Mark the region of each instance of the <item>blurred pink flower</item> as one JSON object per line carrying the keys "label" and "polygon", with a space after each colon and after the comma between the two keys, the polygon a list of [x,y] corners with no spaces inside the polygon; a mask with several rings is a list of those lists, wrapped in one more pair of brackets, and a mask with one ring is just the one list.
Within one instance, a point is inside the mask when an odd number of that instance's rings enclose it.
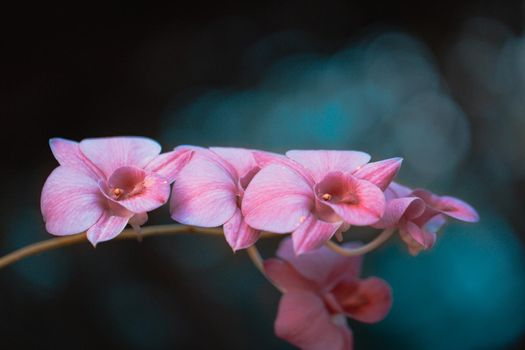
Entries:
{"label": "blurred pink flower", "polygon": [[112,239],[122,231],[128,222],[137,228],[148,220],[147,212],[157,208],[167,202],[170,190],[169,186],[174,180],[175,176],[191,157],[192,151],[182,149],[160,154],[161,148],[159,144],[151,139],[140,137],[111,137],[105,138],[85,139],[79,143],[61,138],[50,139],[50,147],[60,165],[50,174],[43,188],[41,198],[41,208],[47,231],[55,235],[69,235],[87,230],[87,237],[92,244]]}
{"label": "blurred pink flower", "polygon": [[205,227],[212,227],[224,225],[225,238],[234,251],[246,248],[254,244],[260,236],[260,231],[249,226],[245,221],[240,209],[245,190],[255,174],[260,170],[250,150],[238,148],[206,148],[192,147],[195,151],[194,157],[179,175],[174,185],[170,205],[171,217],[180,223]]}
{"label": "blurred pink flower", "polygon": [[479,217],[475,209],[465,202],[457,198],[446,196],[438,196],[426,190],[420,189],[413,190],[409,188],[396,183],[392,183],[385,192],[387,203],[385,213],[379,222],[372,226],[379,228],[399,227],[400,236],[406,243],[411,254],[416,255],[422,250],[430,249],[434,244],[436,240],[436,233],[446,222],[446,216],[451,217],[466,222],[477,222]]}
{"label": "blurred pink flower", "polygon": [[333,236],[336,232],[345,231],[352,225],[366,226],[377,222],[384,213],[385,199],[383,192],[397,173],[401,164],[401,158],[396,158],[367,164],[371,157],[366,153],[354,151],[288,151],[285,157],[261,152],[253,153],[262,169],[254,178],[246,190],[242,206],[242,210],[248,224],[254,228],[279,233],[291,232],[295,251],[299,254],[317,249]]}
{"label": "blurred pink flower", "polygon": [[343,257],[324,246],[312,253],[295,256],[290,238],[281,242],[277,254],[278,258],[269,259],[264,262],[265,273],[283,292],[274,326],[277,336],[302,349],[311,350],[340,350],[353,348],[353,340],[351,331],[346,322],[346,316],[366,323],[380,322],[388,313],[392,304],[391,288],[384,280],[374,277],[359,279],[362,257]]}

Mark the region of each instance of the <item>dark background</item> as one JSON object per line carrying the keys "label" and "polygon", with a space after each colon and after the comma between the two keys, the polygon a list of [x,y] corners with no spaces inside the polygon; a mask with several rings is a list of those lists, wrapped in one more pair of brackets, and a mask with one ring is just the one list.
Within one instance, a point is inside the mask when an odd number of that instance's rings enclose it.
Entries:
{"label": "dark background", "polygon": [[[405,157],[408,169],[401,179],[465,198],[479,209],[483,219],[479,226],[453,225],[433,252],[411,259],[399,243],[374,253],[364,274],[376,274],[390,281],[394,288],[396,300],[391,316],[381,324],[371,326],[352,323],[357,349],[525,349],[525,266],[524,261],[525,123],[521,101],[525,101],[521,49],[525,9],[522,1],[324,1],[314,2],[198,2],[164,4],[123,2],[25,3],[10,4],[2,9],[1,91],[0,100],[2,171],[0,251],[2,255],[22,245],[48,238],[39,213],[39,196],[43,183],[56,164],[46,142],[56,136],[72,139],[118,135],[143,135],[158,139],[166,150],[181,143],[264,148],[283,151],[289,148],[355,148],[370,151],[377,159],[397,155]],[[274,336],[272,325],[279,295],[255,270],[243,252],[233,255],[221,238],[181,236],[152,238],[141,242],[110,242],[93,249],[87,244],[33,257],[0,271],[0,342],[2,348],[227,349],[286,349],[291,347]],[[436,78],[437,85],[461,116],[444,133],[445,146],[450,148],[442,158],[411,153],[442,128],[438,125],[400,117],[394,123],[417,135],[409,152],[401,139],[389,140],[389,125],[368,116],[390,113],[390,109],[380,110],[402,88],[415,95],[420,74],[409,64],[399,64],[403,72],[392,86],[388,93],[374,92],[369,108],[358,116],[342,113],[342,119],[294,119],[294,113],[317,97],[321,103],[340,89],[319,90],[319,81],[309,75],[319,66],[333,68],[341,85],[340,66],[329,66],[336,54],[352,49],[362,65],[382,56],[408,52],[430,64],[422,72]],[[265,107],[298,91],[286,113],[261,112],[255,101]],[[345,130],[332,134],[339,124],[333,122],[351,119],[364,125],[357,136]],[[169,222],[166,207],[150,216],[150,224]],[[428,171],[415,164],[419,157],[445,170]],[[263,251],[269,255],[275,243],[264,243]],[[365,51],[383,37],[378,51]],[[434,99],[420,102],[425,109]],[[405,107],[405,96],[396,105]],[[436,107],[438,119],[443,105]]]}

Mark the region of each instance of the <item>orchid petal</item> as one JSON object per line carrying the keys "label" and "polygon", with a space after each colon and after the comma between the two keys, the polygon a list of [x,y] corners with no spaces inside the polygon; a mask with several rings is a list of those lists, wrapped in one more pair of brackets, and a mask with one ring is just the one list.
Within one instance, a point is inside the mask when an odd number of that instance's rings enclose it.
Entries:
{"label": "orchid petal", "polygon": [[283,165],[272,164],[262,169],[252,180],[244,194],[242,202],[242,211],[246,221],[250,226],[261,230],[265,230],[278,233],[284,233],[294,231],[310,213],[313,203],[313,190],[305,179],[292,169]]}
{"label": "orchid petal", "polygon": [[302,349],[309,350],[344,350],[348,337],[341,332],[340,327],[333,322],[330,315],[327,311],[321,298],[312,292],[304,291],[293,291],[284,294],[280,301],[277,316],[275,323],[275,333],[279,337]]}
{"label": "orchid petal", "polygon": [[264,270],[267,277],[280,288],[287,292],[294,290],[308,290],[315,291],[318,287],[316,283],[308,279],[295,269],[289,262],[278,259],[268,259],[264,261]]}
{"label": "orchid petal", "polygon": [[288,165],[293,162],[288,158],[284,155],[271,152],[262,151],[258,150],[254,150],[251,154],[259,167],[262,168],[272,164],[281,164]]}
{"label": "orchid petal", "polygon": [[116,169],[124,166],[133,166],[142,168],[159,155],[161,148],[157,142],[151,139],[143,137],[111,137],[107,138],[84,139],[79,144],[81,152],[103,172],[108,179]]}
{"label": "orchid petal", "polygon": [[60,138],[53,138],[49,140],[50,148],[55,158],[56,158],[60,165],[71,167],[84,172],[89,176],[96,179],[103,178],[104,176],[100,170],[90,161],[84,156],[80,150],[78,142]]}
{"label": "orchid petal", "polygon": [[479,216],[474,208],[465,202],[457,198],[448,196],[438,196],[429,191],[422,189],[417,189],[413,191],[413,195],[421,198],[432,208],[446,215],[465,222],[475,222],[479,221]]}
{"label": "orchid petal", "polygon": [[375,277],[371,277],[364,280],[345,281],[337,285],[332,291],[333,294],[347,316],[365,323],[373,323],[378,322],[385,318],[392,306],[392,291],[388,283],[381,279]]}
{"label": "orchid petal", "polygon": [[336,223],[326,222],[318,219],[313,215],[309,215],[304,221],[292,234],[292,239],[295,251],[298,255],[301,254],[318,249],[332,237],[340,226],[341,226],[342,222],[334,222]]}
{"label": "orchid petal", "polygon": [[430,232],[420,227],[411,221],[407,221],[404,225],[401,226],[399,231],[400,237],[404,240],[408,247],[410,254],[416,255],[422,250],[430,249],[434,244],[436,240],[436,235],[434,232]]}
{"label": "orchid petal", "polygon": [[385,195],[388,199],[393,198],[410,197],[413,190],[410,188],[400,184],[396,182],[391,182],[385,192]]}
{"label": "orchid petal", "polygon": [[436,209],[449,216],[456,219],[467,222],[479,222],[479,216],[475,209],[467,203],[457,198],[453,197],[446,196],[442,196]]}
{"label": "orchid petal", "polygon": [[402,218],[411,219],[418,217],[425,211],[425,203],[419,197],[407,197],[403,198],[399,198],[393,199],[387,202],[385,212],[382,218],[372,226],[376,228],[388,228],[397,226]]}
{"label": "orchid petal", "polygon": [[237,209],[237,187],[236,180],[228,170],[213,158],[208,156],[212,152],[208,151],[197,150],[191,160],[178,175],[173,186],[170,204],[171,217],[175,220],[184,224],[194,225],[206,227],[213,227],[222,225],[232,217]]}
{"label": "orchid petal", "polygon": [[234,251],[247,248],[253,245],[257,241],[260,236],[261,232],[247,225],[243,217],[240,209],[237,209],[234,214],[224,225],[224,234],[227,241]]}
{"label": "orchid petal", "polygon": [[[300,274],[308,279],[316,282],[318,286],[322,286],[327,289],[329,289],[343,278],[357,278],[361,270],[362,260],[362,256],[352,257],[347,257],[339,254],[324,246],[309,254],[296,255],[293,247],[293,243],[291,239],[287,238],[282,240],[277,251],[277,256],[291,264]],[[347,243],[343,247],[354,247],[356,244]]]}
{"label": "orchid petal", "polygon": [[401,166],[403,159],[401,158],[392,158],[385,160],[369,163],[361,167],[353,173],[355,177],[366,180],[372,183],[378,187],[382,190],[386,190],[389,185],[397,174]]}
{"label": "orchid petal", "polygon": [[121,216],[111,215],[111,212],[105,211],[96,224],[91,227],[87,232],[87,237],[94,247],[100,242],[107,241],[119,235],[124,229],[127,223],[128,223],[129,217],[125,217]]}
{"label": "orchid petal", "polygon": [[405,226],[404,228],[409,235],[414,240],[419,244],[424,247],[427,248],[428,238],[427,239],[425,230],[410,221],[408,221]]}
{"label": "orchid petal", "polygon": [[104,210],[103,203],[104,199],[99,192],[96,180],[88,176],[84,171],[69,167],[63,166],[59,166],[50,175],[46,181],[43,188],[41,198],[41,208],[47,231],[55,235],[68,235],[84,231],[96,223],[101,216]]}
{"label": "orchid petal", "polygon": [[303,177],[312,187],[315,183],[315,182],[310,171],[299,163],[283,155],[278,154],[269,152],[259,151],[255,151],[252,153],[257,164],[261,169],[270,165],[281,165],[289,168],[296,172],[299,176]]}
{"label": "orchid petal", "polygon": [[51,138],[49,141],[50,148],[54,156],[60,165],[69,166],[76,168],[79,168],[84,166],[80,157],[81,155],[78,142],[66,139],[60,138]]}
{"label": "orchid petal", "polygon": [[338,171],[345,173],[352,173],[359,167],[364,165],[370,160],[370,156],[366,153],[358,151],[335,151],[313,150],[292,150],[285,153],[287,156],[299,163],[311,171],[316,182],[321,181],[324,176],[329,172]]}
{"label": "orchid petal", "polygon": [[158,156],[146,165],[145,170],[151,171],[156,173],[166,178],[169,184],[174,182],[176,177],[181,170],[186,166],[191,159],[193,155],[193,151],[189,149],[180,148],[170,152],[163,153]]}
{"label": "orchid petal", "polygon": [[424,189],[419,188],[414,190],[413,189],[412,195],[420,198],[425,201],[425,203],[429,206],[434,208],[438,206],[439,206],[440,198],[439,196],[429,191]]}
{"label": "orchid petal", "polygon": [[211,151],[210,149],[197,146],[191,146],[186,145],[177,147],[177,149],[186,149],[193,150],[195,154],[201,159],[206,159],[209,161],[217,163],[221,167],[234,179],[238,179],[237,172],[234,166],[225,159],[215,152]]}
{"label": "orchid petal", "polygon": [[217,154],[231,165],[236,171],[237,175],[239,178],[250,172],[254,168],[258,166],[252,154],[252,151],[247,149],[239,148],[215,147],[211,147],[210,150]]}

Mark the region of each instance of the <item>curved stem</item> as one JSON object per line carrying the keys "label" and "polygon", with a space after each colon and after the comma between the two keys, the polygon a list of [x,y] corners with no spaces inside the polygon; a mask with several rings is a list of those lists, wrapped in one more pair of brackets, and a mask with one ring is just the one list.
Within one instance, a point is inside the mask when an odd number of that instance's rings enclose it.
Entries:
{"label": "curved stem", "polygon": [[[0,258],[0,269],[27,257],[39,254],[43,252],[77,244],[87,242],[86,232],[78,234],[53,238],[43,241],[31,244],[14,251]],[[221,228],[207,228],[190,226],[179,224],[172,224],[168,225],[157,225],[144,227],[138,232],[133,229],[127,229],[114,239],[119,240],[135,239],[140,240],[144,238],[152,236],[169,235],[181,233],[195,233],[222,236],[223,232]],[[327,242],[327,246],[339,254],[347,256],[353,256],[362,255],[373,250],[390,238],[396,229],[386,229],[372,241],[365,245],[358,248],[352,249],[344,248],[331,241]],[[256,247],[254,245],[246,250],[248,254],[258,269],[264,275],[263,261]],[[275,236],[274,234],[268,233],[263,233],[262,238]]]}
{"label": "curved stem", "polygon": [[[53,238],[43,241],[31,244],[14,251],[0,258],[0,269],[18,261],[26,257],[39,254],[43,252],[77,244],[87,242],[86,232],[78,234]],[[212,235],[222,235],[223,231],[219,228],[207,228],[190,226],[178,224],[172,224],[168,225],[157,225],[144,227],[138,232],[133,229],[127,229],[114,239],[119,240],[135,239],[139,240],[146,237],[164,235],[169,235],[181,233],[196,233]],[[273,235],[265,232],[261,237],[268,237]]]}
{"label": "curved stem", "polygon": [[247,253],[255,266],[262,274],[266,276],[264,269],[263,262],[263,260],[255,244],[246,249]]}
{"label": "curved stem", "polygon": [[346,256],[358,256],[363,255],[375,249],[385,242],[393,235],[396,230],[395,228],[389,228],[381,232],[378,236],[368,243],[362,246],[353,249],[345,248],[332,241],[328,241],[326,244],[328,247],[337,253]]}
{"label": "curved stem", "polygon": [[247,253],[255,266],[268,281],[278,290],[282,293],[285,293],[284,289],[279,286],[272,281],[267,275],[264,270],[264,266],[262,257],[261,257],[260,253],[255,244],[246,249]]}

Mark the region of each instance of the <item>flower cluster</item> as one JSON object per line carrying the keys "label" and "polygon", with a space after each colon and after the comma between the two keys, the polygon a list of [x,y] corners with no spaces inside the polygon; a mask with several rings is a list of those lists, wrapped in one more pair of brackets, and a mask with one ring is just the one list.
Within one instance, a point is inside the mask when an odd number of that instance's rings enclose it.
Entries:
{"label": "flower cluster", "polygon": [[291,233],[295,253],[300,254],[316,250],[334,236],[348,230],[351,225],[381,228],[398,227],[401,236],[413,254],[432,247],[437,229],[444,223],[445,216],[471,222],[479,220],[476,211],[466,203],[453,197],[439,197],[425,190],[410,190],[392,181],[399,170],[402,162],[400,157],[369,163],[370,157],[367,153],[352,151],[288,151],[285,156],[266,152],[234,148],[205,148],[188,147],[195,152],[192,160],[179,174],[173,186],[171,202],[171,215],[174,220],[186,224],[208,227],[224,225],[224,235],[233,250],[243,249],[254,244],[262,231],[277,233]]}
{"label": "flower cluster", "polygon": [[342,241],[342,233],[352,226],[366,226],[388,230],[397,230],[413,256],[435,244],[437,231],[449,217],[472,223],[478,220],[477,212],[466,203],[456,198],[436,195],[423,189],[413,190],[393,182],[402,164],[400,157],[370,163],[371,156],[363,152],[346,151],[292,150],[283,155],[261,151],[237,148],[181,146],[163,154],[158,143],[150,139],[139,137],[114,137],[84,140],[79,143],[63,139],[52,139],[49,146],[60,165],[49,176],[42,191],[41,206],[47,230],[54,235],[66,235],[87,231],[87,237],[93,245],[116,237],[128,223],[137,230],[147,221],[147,213],[167,203],[171,189],[170,212],[172,219],[180,223],[200,227],[222,227],[226,240],[234,251],[252,247],[264,231],[279,234],[291,233],[291,238],[283,241],[277,253],[278,258],[266,260],[263,270],[283,293],[275,326],[277,335],[304,349],[347,349],[352,347],[352,337],[345,320],[346,316],[365,322],[376,322],[385,317],[391,305],[391,292],[387,283],[377,278],[358,279],[361,259],[338,255],[324,245],[335,236]]}

